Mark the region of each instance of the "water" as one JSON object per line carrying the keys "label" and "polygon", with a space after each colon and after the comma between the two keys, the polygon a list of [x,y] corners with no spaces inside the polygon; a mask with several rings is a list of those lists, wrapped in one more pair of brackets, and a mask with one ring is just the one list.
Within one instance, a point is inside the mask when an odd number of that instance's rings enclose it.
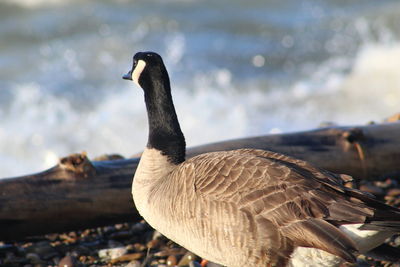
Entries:
{"label": "water", "polygon": [[118,0],[111,1],[71,0],[5,0],[0,3],[0,167],[0,177],[19,175],[42,170],[55,164],[58,158],[75,152],[86,151],[91,157],[106,153],[116,153],[129,156],[141,150],[146,142],[147,124],[142,91],[120,77],[130,69],[133,52],[145,50],[157,51],[163,56],[170,72],[176,108],[189,146],[232,138],[270,133],[304,130],[317,127],[321,122],[334,122],[340,124],[362,124],[372,120],[380,121],[400,110],[400,1],[351,0],[283,0],[277,1],[253,0],[249,1],[229,0],[140,0],[136,1]]}

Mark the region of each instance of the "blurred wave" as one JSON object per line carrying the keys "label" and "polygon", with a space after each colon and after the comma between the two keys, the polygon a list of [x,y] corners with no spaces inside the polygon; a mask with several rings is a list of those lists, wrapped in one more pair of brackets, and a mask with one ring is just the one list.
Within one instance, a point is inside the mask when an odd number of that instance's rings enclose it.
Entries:
{"label": "blurred wave", "polygon": [[0,2],[0,122],[0,178],[41,170],[56,163],[58,157],[85,150],[91,156],[107,153],[118,153],[128,156],[143,149],[147,135],[147,121],[141,90],[120,78],[130,68],[132,55],[138,50],[155,50],[163,56],[170,72],[176,108],[189,146],[225,139],[275,132],[303,130],[316,127],[322,122],[335,122],[339,124],[360,124],[373,120],[380,121],[400,109],[400,3],[396,1],[350,1],[337,0],[319,1],[299,1],[291,0],[275,1],[253,0],[249,1],[173,0],[132,1],[124,0],[105,1],[8,0]]}

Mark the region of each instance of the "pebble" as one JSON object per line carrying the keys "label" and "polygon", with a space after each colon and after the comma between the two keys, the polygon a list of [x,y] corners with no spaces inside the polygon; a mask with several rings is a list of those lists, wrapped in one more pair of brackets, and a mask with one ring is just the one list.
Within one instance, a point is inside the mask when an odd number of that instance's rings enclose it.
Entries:
{"label": "pebble", "polygon": [[102,249],[100,250],[98,252],[99,257],[104,260],[113,259],[115,259],[127,253],[127,249],[124,247],[117,247],[115,248]]}
{"label": "pebble", "polygon": [[156,249],[160,247],[161,242],[158,239],[154,239],[152,240],[147,243],[147,248],[150,249]]}
{"label": "pebble", "polygon": [[400,247],[400,236],[399,236],[395,238],[393,242],[396,247]]}
{"label": "pebble", "polygon": [[172,255],[168,256],[168,257],[166,261],[167,266],[174,266],[178,263],[177,262],[176,256]]}
{"label": "pebble", "polygon": [[80,256],[79,258],[79,262],[84,263],[88,265],[95,263],[98,260],[95,257],[91,256]]}
{"label": "pebble", "polygon": [[159,231],[154,230],[153,234],[152,235],[152,240],[156,239],[160,239],[165,238]]}
{"label": "pebble", "polygon": [[29,252],[33,253],[38,254],[41,259],[48,260],[54,257],[60,256],[57,250],[47,241],[41,241],[27,248],[28,254]]}
{"label": "pebble", "polygon": [[140,262],[135,260],[136,261],[132,261],[130,262],[126,265],[124,266],[127,267],[141,267],[141,263]]}
{"label": "pebble", "polygon": [[73,267],[77,266],[77,262],[76,258],[70,255],[67,255],[61,259],[58,265],[58,267]]}
{"label": "pebble", "polygon": [[85,229],[87,230],[83,230],[81,234],[81,237],[86,237],[91,235],[92,234],[92,230],[90,229]]}
{"label": "pebble", "polygon": [[374,184],[379,187],[383,189],[386,189],[392,185],[392,181],[391,179],[387,179],[384,181],[376,181]]}
{"label": "pebble", "polygon": [[167,248],[155,253],[154,256],[157,257],[166,257],[170,255],[184,255],[187,251],[186,249],[182,248]]}
{"label": "pebble", "polygon": [[133,246],[134,250],[140,252],[147,250],[147,247],[143,244],[139,243],[135,243]]}
{"label": "pebble", "polygon": [[195,261],[191,261],[190,263],[189,261],[189,267],[201,267],[200,263],[199,263]]}
{"label": "pebble", "polygon": [[212,262],[208,262],[207,267],[224,267],[222,265]]}
{"label": "pebble", "polygon": [[396,197],[394,196],[399,196],[400,194],[400,188],[393,188],[389,190],[387,194],[387,196]]}
{"label": "pebble", "polygon": [[152,229],[149,225],[143,222],[138,223],[134,224],[131,228],[131,233],[134,234],[144,234],[142,233]]}
{"label": "pebble", "polygon": [[65,243],[75,243],[77,240],[76,236],[72,237],[67,234],[62,234],[58,237]]}
{"label": "pebble", "polygon": [[35,264],[39,264],[44,263],[43,259],[42,261],[38,254],[34,253],[27,253],[25,257],[25,258],[29,260],[30,263]]}
{"label": "pebble", "polygon": [[178,266],[183,266],[191,264],[189,263],[197,259],[198,257],[194,254],[193,253],[188,251],[181,259],[178,264]]}
{"label": "pebble", "polygon": [[121,262],[125,262],[129,261],[136,260],[140,259],[144,257],[144,254],[142,253],[129,253],[131,254],[126,254],[113,259],[110,261],[112,264]]}

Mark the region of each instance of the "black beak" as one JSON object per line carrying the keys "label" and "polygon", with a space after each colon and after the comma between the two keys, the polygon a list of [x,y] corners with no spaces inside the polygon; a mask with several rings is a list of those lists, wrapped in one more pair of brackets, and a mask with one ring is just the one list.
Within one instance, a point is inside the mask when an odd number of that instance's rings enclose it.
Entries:
{"label": "black beak", "polygon": [[128,80],[132,80],[132,71],[130,71],[121,78]]}

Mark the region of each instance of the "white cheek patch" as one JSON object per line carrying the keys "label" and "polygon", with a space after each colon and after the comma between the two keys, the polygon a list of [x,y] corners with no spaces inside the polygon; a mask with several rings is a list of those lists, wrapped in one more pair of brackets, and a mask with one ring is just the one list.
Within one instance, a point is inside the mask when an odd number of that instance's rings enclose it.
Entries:
{"label": "white cheek patch", "polygon": [[132,78],[133,82],[134,82],[140,87],[141,87],[139,83],[139,78],[144,69],[146,65],[146,62],[142,60],[139,60],[135,68],[132,73]]}

